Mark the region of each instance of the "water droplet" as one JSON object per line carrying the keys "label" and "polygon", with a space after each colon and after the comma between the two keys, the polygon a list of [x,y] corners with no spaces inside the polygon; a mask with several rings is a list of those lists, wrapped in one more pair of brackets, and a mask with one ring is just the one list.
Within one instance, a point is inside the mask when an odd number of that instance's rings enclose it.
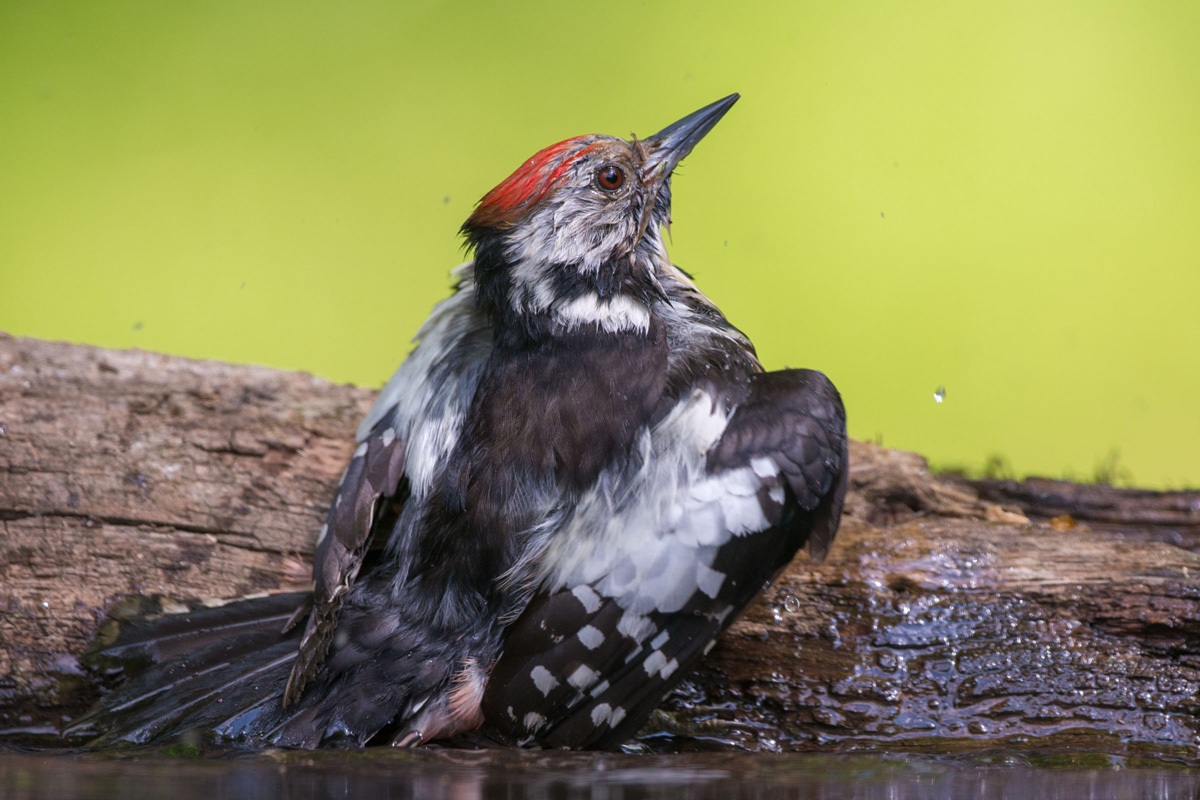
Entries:
{"label": "water droplet", "polygon": [[783,602],[785,610],[790,613],[795,613],[800,610],[801,604],[798,598],[791,595],[786,595]]}
{"label": "water droplet", "polygon": [[773,619],[776,624],[783,623],[783,616],[779,606],[772,606]]}
{"label": "water droplet", "polygon": [[50,607],[50,602],[46,599],[42,599],[40,604],[43,609],[49,609]]}
{"label": "water droplet", "polygon": [[934,393],[934,398],[935,402],[939,404],[943,402],[946,395],[946,391],[944,386],[939,386]]}
{"label": "water droplet", "polygon": [[883,650],[878,653],[876,658],[879,666],[882,670],[889,673],[893,673],[897,671],[899,667],[899,660],[896,654],[889,651]]}
{"label": "water droplet", "polygon": [[978,735],[983,735],[988,733],[988,727],[984,722],[978,721],[973,721],[968,724],[968,730],[971,734]]}

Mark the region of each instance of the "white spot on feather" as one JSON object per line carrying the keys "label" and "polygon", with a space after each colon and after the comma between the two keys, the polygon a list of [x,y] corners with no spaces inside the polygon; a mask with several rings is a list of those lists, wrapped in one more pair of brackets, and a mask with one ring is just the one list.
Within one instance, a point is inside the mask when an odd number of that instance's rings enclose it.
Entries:
{"label": "white spot on feather", "polygon": [[601,703],[594,707],[591,713],[591,718],[594,725],[599,726],[605,723],[610,717],[612,709],[608,703]]}
{"label": "white spot on feather", "polygon": [[529,712],[524,716],[523,721],[524,727],[530,730],[536,730],[544,724],[545,718],[540,714],[536,712]]}
{"label": "white spot on feather", "polygon": [[593,614],[598,611],[601,605],[601,598],[591,587],[585,584],[581,584],[572,589],[572,593],[575,597],[582,605],[588,614]]}
{"label": "white spot on feather", "polygon": [[618,622],[617,629],[622,635],[635,640],[640,640],[651,633],[654,628],[653,622],[646,617],[626,610]]}
{"label": "white spot on feather", "polygon": [[609,725],[614,727],[620,723],[626,716],[626,710],[619,706],[614,708],[609,715]]}
{"label": "white spot on feather", "polygon": [[586,625],[579,630],[577,636],[580,641],[587,649],[592,650],[598,647],[603,643],[605,638],[603,633],[595,627],[590,625]]}
{"label": "white spot on feather", "polygon": [[568,678],[568,683],[572,686],[581,691],[586,689],[593,684],[598,676],[597,672],[586,665],[581,664]]}
{"label": "white spot on feather", "polygon": [[667,664],[667,660],[664,654],[659,650],[655,650],[643,661],[643,667],[648,676],[652,676],[663,668]]}
{"label": "white spot on feather", "polygon": [[559,685],[559,681],[544,666],[538,665],[531,670],[530,676],[537,688],[546,696]]}

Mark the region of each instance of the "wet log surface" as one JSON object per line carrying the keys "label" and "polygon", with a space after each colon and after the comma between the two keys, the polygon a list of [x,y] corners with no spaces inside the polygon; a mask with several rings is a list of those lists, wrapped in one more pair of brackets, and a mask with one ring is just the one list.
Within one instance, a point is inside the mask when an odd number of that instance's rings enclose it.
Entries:
{"label": "wet log surface", "polygon": [[[654,749],[694,749],[731,743],[762,750],[883,748],[944,752],[979,748],[1040,749],[1060,747],[1200,760],[1200,555],[1200,492],[1160,493],[1039,480],[974,482],[932,475],[917,455],[855,442],[846,519],[829,558],[819,566],[800,556],[654,717],[646,743]],[[375,393],[294,373],[127,351],[0,337],[0,737],[50,729],[94,700],[98,683],[76,660],[114,600],[135,592],[189,601],[300,587],[307,583],[307,559],[338,475],[352,448],[353,430]]]}

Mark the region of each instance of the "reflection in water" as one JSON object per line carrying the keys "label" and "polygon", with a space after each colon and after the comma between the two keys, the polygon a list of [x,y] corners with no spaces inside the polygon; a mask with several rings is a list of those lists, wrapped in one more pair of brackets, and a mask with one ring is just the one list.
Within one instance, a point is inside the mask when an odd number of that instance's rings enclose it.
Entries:
{"label": "reflection in water", "polygon": [[897,756],[867,756],[707,754],[668,756],[446,751],[405,752],[385,751],[365,753],[268,753],[229,759],[113,758],[0,754],[0,796],[3,800],[155,798],[178,800],[231,800],[237,798],[352,798],[356,800],[575,800],[668,800],[805,798],[815,800],[906,800],[910,798],[1097,798],[1192,798],[1200,795],[1200,773],[1166,767],[1121,768],[1118,763],[1042,769],[1009,757],[964,760]]}

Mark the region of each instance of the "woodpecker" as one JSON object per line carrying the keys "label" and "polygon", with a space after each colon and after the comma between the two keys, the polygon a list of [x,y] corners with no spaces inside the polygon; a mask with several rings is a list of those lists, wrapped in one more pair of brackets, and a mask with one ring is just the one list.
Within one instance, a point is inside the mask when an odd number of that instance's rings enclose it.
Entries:
{"label": "woodpecker", "polygon": [[456,269],[456,291],[432,310],[409,353],[364,420],[315,549],[312,593],[287,593],[127,622],[98,659],[132,675],[88,720],[104,740],[159,741],[189,729],[203,729],[227,740],[307,748],[337,743],[414,745],[464,734],[515,745],[614,749],[636,732],[659,702],[803,545],[819,560],[835,538],[846,488],[847,443],[843,402],[824,374],[801,369],[764,372],[751,343],[666,255],[673,171],[739,98],[734,93],[641,140],[586,134],[541,149],[483,197],[461,229],[474,259]]}

